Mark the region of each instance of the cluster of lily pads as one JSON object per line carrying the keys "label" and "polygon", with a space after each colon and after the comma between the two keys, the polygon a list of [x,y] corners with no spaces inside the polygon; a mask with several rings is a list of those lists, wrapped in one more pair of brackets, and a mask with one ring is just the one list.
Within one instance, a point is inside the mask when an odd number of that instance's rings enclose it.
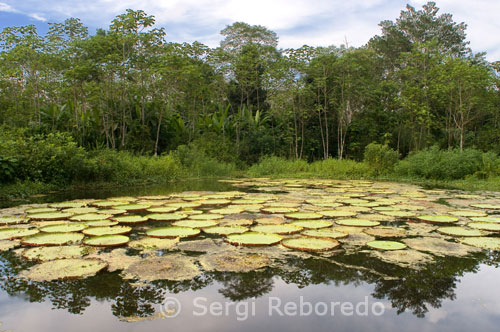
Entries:
{"label": "cluster of lily pads", "polygon": [[[102,270],[122,270],[124,275],[132,279],[151,280],[159,279],[182,280],[192,278],[200,273],[199,267],[207,271],[250,271],[268,266],[283,255],[297,254],[330,257],[335,254],[365,251],[379,259],[399,265],[423,264],[432,261],[432,255],[465,255],[480,249],[500,250],[500,201],[496,193],[470,194],[440,190],[429,190],[407,185],[360,181],[246,179],[242,180],[221,180],[230,183],[242,191],[212,192],[187,192],[165,195],[130,197],[112,197],[105,200],[80,200],[0,210],[0,251],[12,251],[24,258],[38,263],[22,273],[22,277],[38,281],[91,276]],[[183,254],[192,251],[206,253],[198,258]],[[130,250],[139,250],[141,255],[130,255]]]}

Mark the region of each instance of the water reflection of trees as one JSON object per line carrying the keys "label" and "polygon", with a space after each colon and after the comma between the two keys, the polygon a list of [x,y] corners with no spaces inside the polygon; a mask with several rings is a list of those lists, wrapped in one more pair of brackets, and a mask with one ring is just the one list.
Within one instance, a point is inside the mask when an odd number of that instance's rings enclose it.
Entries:
{"label": "water reflection of trees", "polygon": [[[363,254],[334,256],[335,263],[327,259],[310,259],[292,258],[282,263],[283,269],[267,269],[258,272],[242,273],[206,273],[191,280],[182,282],[162,281],[138,285],[121,277],[118,272],[110,273],[101,273],[94,277],[81,280],[46,282],[30,282],[15,277],[20,272],[32,264],[6,252],[0,256],[0,287],[12,296],[20,296],[30,302],[40,302],[49,301],[55,309],[63,309],[75,314],[82,314],[93,300],[109,302],[113,315],[121,317],[135,316],[144,317],[153,315],[169,294],[200,290],[215,283],[220,285],[219,293],[231,301],[239,301],[262,296],[272,291],[275,277],[279,277],[287,283],[296,285],[300,288],[311,285],[330,284],[336,286],[347,285],[374,284],[373,297],[390,301],[398,313],[409,311],[419,317],[423,317],[430,307],[439,308],[445,299],[454,300],[458,279],[468,272],[476,272],[480,263],[497,266],[500,261],[498,254],[486,253],[467,258],[438,258],[431,264],[420,270],[409,269],[386,263]],[[392,277],[386,279],[383,275]],[[357,269],[352,266],[362,267]]]}

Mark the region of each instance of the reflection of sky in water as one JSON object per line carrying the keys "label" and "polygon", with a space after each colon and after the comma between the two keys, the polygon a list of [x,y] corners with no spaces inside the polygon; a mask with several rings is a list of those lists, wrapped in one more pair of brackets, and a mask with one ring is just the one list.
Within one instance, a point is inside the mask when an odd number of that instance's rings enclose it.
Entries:
{"label": "reflection of sky in water", "polygon": [[[429,311],[424,318],[418,318],[409,311],[398,315],[387,300],[382,300],[387,309],[384,315],[377,317],[369,313],[368,317],[344,316],[339,314],[320,317],[313,315],[306,317],[268,317],[268,305],[269,297],[279,297],[283,303],[289,301],[299,303],[299,297],[303,296],[304,301],[315,303],[337,301],[361,302],[374,291],[374,286],[363,282],[337,286],[322,284],[299,288],[294,284],[287,284],[279,278],[275,278],[273,290],[256,300],[256,315],[245,321],[238,321],[233,306],[228,317],[216,317],[212,316],[196,317],[191,312],[199,310],[193,306],[192,299],[198,296],[207,298],[209,302],[227,302],[226,298],[218,291],[225,286],[218,282],[196,291],[190,291],[171,295],[178,299],[184,308],[178,317],[133,323],[120,322],[111,312],[111,302],[92,300],[92,304],[80,315],[71,314],[64,310],[53,310],[51,302],[37,303],[30,303],[24,300],[22,294],[10,298],[4,291],[0,291],[0,320],[3,324],[0,329],[11,329],[15,331],[57,331],[66,330],[87,332],[92,331],[233,331],[319,331],[412,331],[420,332],[431,331],[497,331],[500,324],[500,287],[496,287],[499,279],[499,270],[483,264],[477,274],[467,273],[457,284],[455,301],[444,299],[441,308],[433,308],[429,305]],[[380,300],[368,297],[369,304]]]}

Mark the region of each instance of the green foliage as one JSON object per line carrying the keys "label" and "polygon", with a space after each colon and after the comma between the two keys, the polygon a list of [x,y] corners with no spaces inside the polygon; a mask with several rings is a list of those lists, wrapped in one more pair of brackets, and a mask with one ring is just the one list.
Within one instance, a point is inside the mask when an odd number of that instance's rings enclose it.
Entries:
{"label": "green foliage", "polygon": [[377,176],[390,173],[399,160],[399,156],[398,152],[385,145],[375,143],[371,143],[366,146],[364,154],[364,161],[370,166],[372,174]]}
{"label": "green foliage", "polygon": [[252,165],[248,171],[248,174],[252,176],[262,176],[275,175],[294,174],[304,172],[308,172],[308,163],[303,160],[287,160],[279,157],[273,156],[267,156],[262,158],[260,162]]}
{"label": "green foliage", "polygon": [[395,168],[395,173],[401,176],[416,178],[443,180],[450,180],[463,179],[477,174],[478,177],[483,178],[500,174],[500,158],[493,153],[484,153],[478,150],[472,149],[466,149],[462,152],[458,149],[444,151],[435,146],[431,148],[410,154],[407,158],[399,162]]}

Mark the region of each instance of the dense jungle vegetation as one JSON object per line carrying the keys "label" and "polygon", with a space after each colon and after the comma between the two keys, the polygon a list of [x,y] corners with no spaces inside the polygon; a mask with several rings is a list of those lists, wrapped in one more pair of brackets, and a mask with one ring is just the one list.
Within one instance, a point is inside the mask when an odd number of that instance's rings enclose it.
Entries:
{"label": "dense jungle vegetation", "polygon": [[64,185],[101,182],[124,183],[147,180],[159,182],[188,177],[219,176],[246,173],[257,176],[299,175],[349,178],[378,177],[443,180],[487,180],[496,184],[500,173],[500,62],[487,62],[485,54],[472,52],[466,37],[466,23],[455,23],[450,14],[441,14],[435,3],[429,2],[419,10],[408,5],[394,21],[381,21],[381,33],[359,48],[346,45],[319,47],[303,46],[296,49],[278,49],[278,35],[265,27],[236,22],[221,31],[220,47],[210,48],[198,42],[181,44],[168,41],[168,29],[156,27],[154,17],[140,10],[130,10],[114,19],[108,27],[91,34],[79,19],[70,18],[62,23],[50,23],[49,31],[41,36],[34,25],[4,28],[0,36],[0,184],[11,192],[30,184]]}

